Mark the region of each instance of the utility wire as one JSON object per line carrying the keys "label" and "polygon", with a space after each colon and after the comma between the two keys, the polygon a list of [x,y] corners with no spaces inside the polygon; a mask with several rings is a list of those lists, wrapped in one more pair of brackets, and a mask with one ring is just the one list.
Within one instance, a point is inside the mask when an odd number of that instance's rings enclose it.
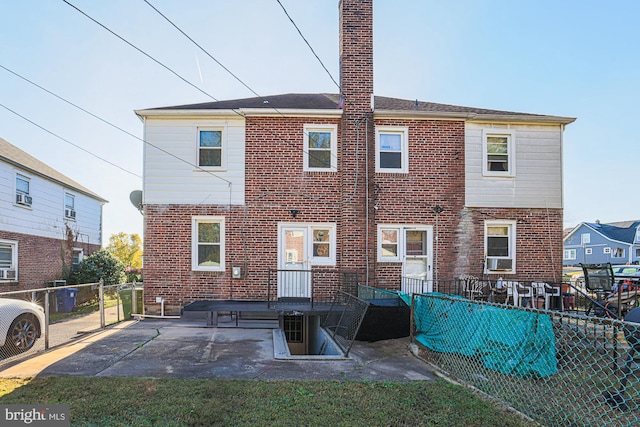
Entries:
{"label": "utility wire", "polygon": [[295,22],[291,17],[285,8],[282,4],[280,0],[276,0],[284,12],[287,17],[293,25],[301,37],[307,45],[313,54],[319,62],[325,71],[329,76],[338,89],[340,94],[342,93],[340,86],[333,77],[327,68],[319,57],[316,53],[299,28]]}
{"label": "utility wire", "polygon": [[[42,90],[60,100],[78,109],[83,112],[112,127],[162,152],[191,166],[199,169],[217,178],[230,184],[230,181],[217,175],[190,162],[145,140],[130,132],[102,118],[88,110],[47,89],[31,80],[0,64],[0,67],[8,72],[21,79]],[[47,130],[3,105],[3,107],[27,121],[61,139],[66,142],[68,142],[62,138]],[[88,151],[69,142],[73,145],[93,155],[93,154]],[[104,160],[108,163],[112,164],[111,162]]]}
{"label": "utility wire", "polygon": [[[180,75],[169,67],[145,52],[92,17],[68,1],[67,0],[63,0],[63,2],[70,6],[90,20],[98,25],[130,46],[170,72],[177,77],[199,91],[215,101],[220,101],[210,94]],[[248,119],[242,112],[237,109],[231,108],[233,112],[248,121]],[[272,130],[266,128],[260,124],[256,123],[260,128],[275,136]],[[185,160],[154,146],[156,148],[174,157],[186,162]],[[213,175],[231,184],[230,181],[227,180],[211,173]],[[310,154],[305,149],[301,149],[303,153]],[[278,111],[274,107],[274,110],[284,117],[282,113]],[[283,140],[288,143],[298,144],[287,140]],[[339,87],[333,78],[334,83]],[[149,144],[148,142],[143,140],[143,142]],[[320,60],[324,68],[326,69]]]}
{"label": "utility wire", "polygon": [[192,83],[185,78],[180,75],[169,67],[156,59],[122,37],[118,34],[90,16],[80,9],[66,0],[61,0],[65,3],[76,10],[83,15],[115,36],[130,46],[170,72],[183,81],[205,95],[216,101],[220,101],[196,85]]}
{"label": "utility wire", "polygon": [[106,159],[101,157],[82,147],[64,138],[42,126],[17,112],[1,103],[0,102],[0,106],[19,117],[44,131],[65,142],[89,154],[94,157],[111,165],[117,168],[138,178],[142,178],[143,177],[122,167]]}
{"label": "utility wire", "polygon": [[[157,8],[152,5],[148,0],[142,0],[161,16],[204,53],[251,92],[257,97],[262,99],[268,102],[268,100],[260,95],[215,58],[205,49]],[[271,129],[266,128],[258,123],[255,123],[266,132],[276,136]],[[314,159],[314,154],[303,148],[302,152]],[[285,115],[275,107],[270,107],[284,119]],[[233,111],[247,120],[250,120],[240,112],[233,109]],[[331,153],[331,157],[337,160],[337,156]],[[309,136],[307,132],[304,133]]]}
{"label": "utility wire", "polygon": [[257,97],[263,98],[257,93],[237,76],[219,61],[215,58],[206,50],[192,38],[187,34],[173,22],[164,14],[160,11],[147,0],[143,1],[161,16],[196,46],[223,69]]}

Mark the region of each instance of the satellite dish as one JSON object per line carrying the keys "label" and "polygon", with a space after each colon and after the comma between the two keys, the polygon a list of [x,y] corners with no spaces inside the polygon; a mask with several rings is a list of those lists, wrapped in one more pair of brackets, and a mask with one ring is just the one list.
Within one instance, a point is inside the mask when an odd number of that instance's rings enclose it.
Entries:
{"label": "satellite dish", "polygon": [[130,200],[133,205],[137,209],[142,213],[142,207],[143,209],[142,200],[142,196],[143,194],[141,190],[135,190],[130,193]]}

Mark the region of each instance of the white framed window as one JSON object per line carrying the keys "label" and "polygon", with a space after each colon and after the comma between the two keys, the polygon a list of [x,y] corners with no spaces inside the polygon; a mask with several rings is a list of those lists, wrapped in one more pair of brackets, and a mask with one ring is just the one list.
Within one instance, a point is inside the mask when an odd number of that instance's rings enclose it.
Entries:
{"label": "white framed window", "polygon": [[635,236],[634,243],[640,243],[640,228],[639,226],[636,230]]}
{"label": "white framed window", "polygon": [[408,127],[380,127],[376,129],[376,172],[408,173],[409,169],[408,160],[408,153],[409,149],[408,144]]}
{"label": "white framed window", "polygon": [[483,157],[483,176],[492,176],[511,177],[515,176],[515,132],[511,130],[489,129],[483,130],[483,141],[482,145]]}
{"label": "white framed window", "polygon": [[72,261],[71,271],[73,272],[77,272],[79,268],[80,264],[83,260],[84,256],[84,252],[82,248],[75,248],[74,246],[73,250]]}
{"label": "white framed window", "polygon": [[311,238],[307,242],[311,265],[336,265],[336,227],[335,223],[314,223],[308,225],[308,233]]}
{"label": "white framed window", "polygon": [[399,262],[401,254],[401,227],[397,226],[386,226],[378,225],[378,262]]}
{"label": "white framed window", "polygon": [[603,253],[606,254],[610,254],[611,252],[611,248],[609,247],[604,247],[603,249]]}
{"label": "white framed window", "polygon": [[225,218],[216,216],[194,216],[192,219],[192,270],[197,271],[225,271]]}
{"label": "white framed window", "polygon": [[614,247],[612,253],[612,257],[618,258],[622,258],[625,257],[625,249],[620,247]]}
{"label": "white framed window", "polygon": [[64,215],[66,219],[76,220],[75,199],[75,195],[71,194],[72,193],[65,192],[64,199]]}
{"label": "white framed window", "polygon": [[636,248],[635,252],[635,256],[636,258],[640,258],[640,248]]}
{"label": "white framed window", "polygon": [[17,173],[15,180],[15,204],[24,207],[31,207],[32,203],[31,189],[30,182],[30,178],[24,175]]}
{"label": "white framed window", "polygon": [[502,221],[498,220],[494,221],[485,221],[485,242],[486,264],[485,268],[488,273],[516,273],[516,222],[508,220]]}
{"label": "white framed window", "polygon": [[563,259],[566,260],[575,260],[576,258],[576,249],[565,249],[564,251],[564,255]]}
{"label": "white framed window", "polygon": [[581,235],[581,243],[582,245],[589,244],[590,242],[590,233],[584,233],[582,234]]}
{"label": "white framed window", "polygon": [[587,255],[591,255],[592,253],[592,248],[585,248],[585,254]]}
{"label": "white framed window", "polygon": [[304,154],[304,171],[337,171],[337,125],[313,125],[309,124],[304,126],[304,146],[303,150]]}
{"label": "white framed window", "polygon": [[223,170],[226,166],[226,126],[222,125],[218,126],[197,127],[197,165],[201,168]]}
{"label": "white framed window", "polygon": [[18,242],[9,240],[0,240],[0,281],[17,281],[18,263]]}

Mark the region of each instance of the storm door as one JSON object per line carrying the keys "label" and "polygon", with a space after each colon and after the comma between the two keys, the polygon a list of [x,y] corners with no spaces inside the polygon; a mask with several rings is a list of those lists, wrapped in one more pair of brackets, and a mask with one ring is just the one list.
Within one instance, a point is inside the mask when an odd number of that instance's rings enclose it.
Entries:
{"label": "storm door", "polygon": [[280,232],[278,286],[278,298],[310,298],[311,275],[308,250],[309,245],[308,238],[308,228],[304,227],[281,227]]}
{"label": "storm door", "polygon": [[403,277],[410,282],[422,284],[420,292],[431,292],[433,288],[431,262],[432,264],[432,229],[430,228],[404,228],[404,244]]}

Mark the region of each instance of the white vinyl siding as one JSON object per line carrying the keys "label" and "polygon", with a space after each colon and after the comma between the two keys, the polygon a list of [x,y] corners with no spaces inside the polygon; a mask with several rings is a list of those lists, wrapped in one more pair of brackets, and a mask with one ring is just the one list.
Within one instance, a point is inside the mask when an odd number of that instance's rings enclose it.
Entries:
{"label": "white vinyl siding", "polygon": [[[65,194],[70,189],[35,174],[29,174],[11,165],[0,161],[0,205],[7,207],[2,209],[2,231],[56,239],[64,239],[66,231],[64,212]],[[100,245],[102,241],[102,202],[78,192],[74,192],[74,203],[77,217],[72,229],[81,231],[83,243]],[[17,174],[29,177],[29,192],[33,202],[29,209],[15,205],[16,195],[15,183]]]}
{"label": "white vinyl siding", "polygon": [[[245,174],[245,121],[236,117],[227,119],[154,119],[146,118],[145,123],[145,138],[148,143],[144,145],[144,164],[145,176],[143,192],[145,204],[244,204]],[[220,129],[224,129],[223,142],[224,169],[198,168],[197,163],[197,137],[198,129]]]}
{"label": "white vinyl siding", "polygon": [[[551,208],[563,208],[562,192],[562,131],[560,125],[496,124],[467,122],[465,126],[465,202],[468,207]],[[513,136],[514,156],[512,160],[514,176],[487,176],[485,172],[487,165],[483,141],[485,134],[491,134],[494,129],[498,135],[508,130]]]}

